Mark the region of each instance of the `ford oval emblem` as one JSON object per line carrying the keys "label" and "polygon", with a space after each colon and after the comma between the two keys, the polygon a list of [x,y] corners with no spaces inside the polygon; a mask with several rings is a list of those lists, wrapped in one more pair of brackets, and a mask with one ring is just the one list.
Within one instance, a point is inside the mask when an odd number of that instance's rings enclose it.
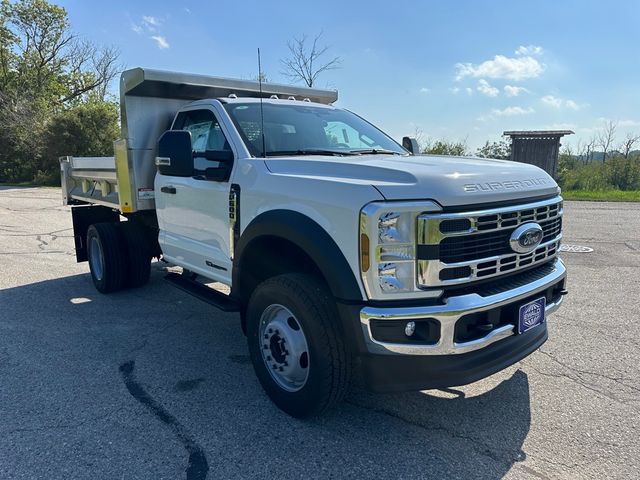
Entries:
{"label": "ford oval emblem", "polygon": [[517,253],[522,253],[522,254],[531,252],[537,248],[541,242],[543,237],[543,231],[541,226],[536,223],[525,223],[514,230],[510,238],[510,245],[513,251]]}

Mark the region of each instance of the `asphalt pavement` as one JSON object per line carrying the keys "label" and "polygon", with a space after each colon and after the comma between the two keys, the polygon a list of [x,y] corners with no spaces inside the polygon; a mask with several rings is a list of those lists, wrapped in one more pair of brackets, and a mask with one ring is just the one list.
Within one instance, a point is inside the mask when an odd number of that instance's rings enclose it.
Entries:
{"label": "asphalt pavement", "polygon": [[0,187],[0,479],[92,479],[347,478],[520,478],[637,478],[640,471],[640,204],[620,203],[565,202],[565,244],[593,247],[592,253],[563,253],[569,270],[569,293],[561,310],[549,318],[550,339],[539,351],[515,365],[483,381],[457,389],[382,395],[353,390],[346,402],[323,418],[303,421],[292,419],[272,405],[255,379],[237,314],[222,313],[165,283],[163,263],[154,263],[151,282],[146,287],[105,296],[94,290],[86,263],[75,264],[70,212],[61,205],[60,189]]}

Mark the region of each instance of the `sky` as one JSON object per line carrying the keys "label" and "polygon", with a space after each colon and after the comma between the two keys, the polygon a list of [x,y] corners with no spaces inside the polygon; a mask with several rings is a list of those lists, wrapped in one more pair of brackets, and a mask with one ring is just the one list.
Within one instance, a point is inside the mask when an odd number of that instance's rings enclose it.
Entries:
{"label": "sky", "polygon": [[51,0],[67,9],[74,32],[101,45],[112,45],[120,49],[122,62],[127,68],[141,67],[248,79],[257,76],[256,50],[261,49],[262,69],[270,81],[288,83],[279,60],[287,55],[287,40],[304,35],[312,37],[322,31],[322,43],[330,47],[326,57],[340,56],[341,68],[321,74],[316,86],[339,90],[338,106],[353,110],[397,139],[421,131],[424,137],[466,141],[471,149],[498,139],[504,130],[539,129],[571,129],[577,133],[562,142],[573,146],[598,132],[606,120],[618,121],[618,141],[628,132],[640,132],[640,1],[594,0],[480,1],[333,1],[203,1],[187,0],[183,2],[159,0],[121,1]]}

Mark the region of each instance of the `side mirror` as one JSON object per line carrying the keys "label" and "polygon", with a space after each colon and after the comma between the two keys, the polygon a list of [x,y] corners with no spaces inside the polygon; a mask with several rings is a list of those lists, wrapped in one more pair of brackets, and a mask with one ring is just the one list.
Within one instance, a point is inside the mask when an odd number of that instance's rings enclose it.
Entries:
{"label": "side mirror", "polygon": [[204,179],[212,181],[224,181],[228,179],[230,173],[230,169],[225,165],[221,166],[207,168],[204,172]]}
{"label": "side mirror", "polygon": [[232,150],[206,150],[208,151],[194,153],[194,157],[201,157],[213,161],[217,161],[223,163],[228,163],[232,162],[234,158]]}
{"label": "side mirror", "polygon": [[194,153],[194,159],[203,158],[209,161],[214,161],[219,163],[219,165],[215,167],[208,167],[203,170],[200,170],[202,163],[195,160],[195,165],[194,174],[198,177],[213,181],[224,181],[228,180],[232,169],[234,157],[232,151],[228,150],[206,150],[208,151]]}
{"label": "side mirror", "polygon": [[402,146],[407,150],[413,155],[419,154],[420,152],[418,143],[416,139],[411,137],[403,137],[402,142]]}
{"label": "side mirror", "polygon": [[193,175],[193,161],[191,141],[191,133],[187,131],[177,130],[170,130],[163,133],[158,142],[158,155],[155,162],[157,166],[159,173],[163,175],[173,176],[188,177]]}

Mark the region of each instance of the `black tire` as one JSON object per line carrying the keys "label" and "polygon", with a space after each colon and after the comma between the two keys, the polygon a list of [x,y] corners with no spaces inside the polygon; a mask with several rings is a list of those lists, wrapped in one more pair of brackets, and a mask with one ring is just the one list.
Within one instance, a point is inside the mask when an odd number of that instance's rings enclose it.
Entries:
{"label": "black tire", "polygon": [[128,258],[127,272],[125,287],[130,288],[135,288],[140,287],[148,283],[150,276],[151,259],[152,255],[151,248],[147,232],[144,227],[133,221],[119,223],[124,239]]}
{"label": "black tire", "polygon": [[120,290],[126,286],[127,260],[123,235],[118,223],[98,223],[89,226],[87,236],[87,251],[92,279],[95,286],[98,291],[105,294]]}
{"label": "black tire", "polygon": [[[296,418],[304,418],[321,414],[343,399],[350,385],[352,366],[352,359],[338,319],[338,315],[334,300],[326,287],[311,275],[301,274],[286,274],[271,278],[260,284],[252,294],[247,307],[247,336],[250,355],[257,377],[270,399],[283,411]],[[303,332],[308,348],[308,373],[304,384],[298,391],[289,391],[280,386],[269,371],[262,354],[264,340],[260,337],[260,325],[263,313],[273,306],[283,306],[293,314]]]}

